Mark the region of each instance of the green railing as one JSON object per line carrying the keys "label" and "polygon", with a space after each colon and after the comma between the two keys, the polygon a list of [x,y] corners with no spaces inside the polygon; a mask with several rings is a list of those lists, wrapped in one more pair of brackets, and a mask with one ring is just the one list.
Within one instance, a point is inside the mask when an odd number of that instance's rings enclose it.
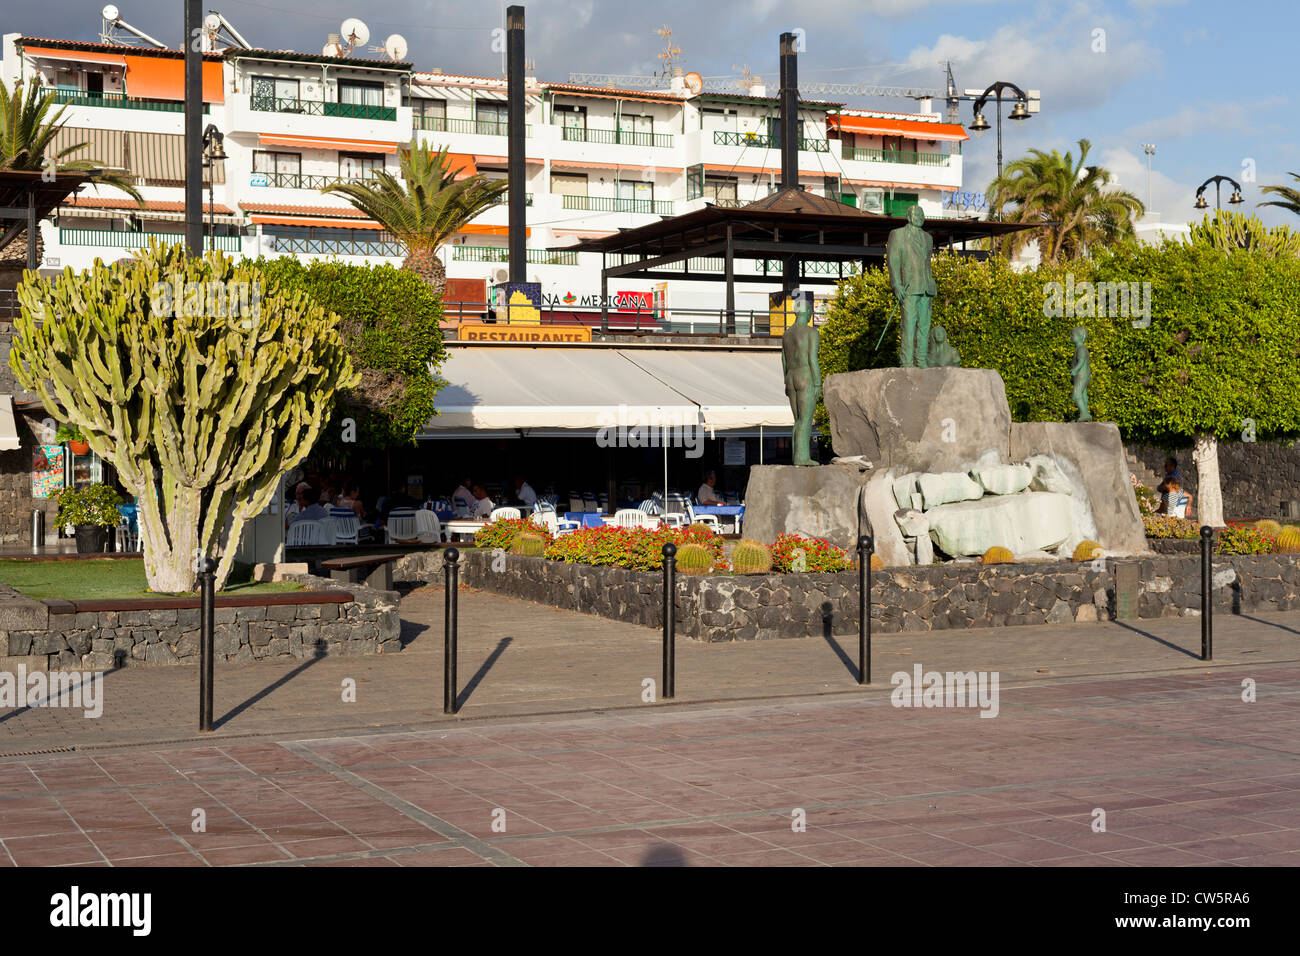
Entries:
{"label": "green railing", "polygon": [[[504,192],[500,196],[492,205],[497,205],[501,206],[508,205],[509,199],[509,191]],[[528,208],[533,206],[533,193],[526,193],[526,200],[525,204]]]}
{"label": "green railing", "polygon": [[[453,261],[501,263],[510,261],[508,249],[501,247],[491,247],[460,245],[452,246]],[[553,265],[578,265],[578,252],[553,252],[541,249],[526,249],[526,261],[530,264]]]}
{"label": "green railing", "polygon": [[[433,116],[413,116],[414,128],[422,131],[461,133],[492,136],[506,136],[508,132],[508,123],[495,121]],[[525,138],[532,138],[532,125],[525,125]]]}
{"label": "green railing", "polygon": [[297,188],[319,190],[335,182],[368,181],[374,178],[370,173],[355,177],[343,177],[296,173],[262,172],[253,171],[250,175],[250,187],[259,187]]}
{"label": "green railing", "polygon": [[391,121],[396,120],[396,108],[374,105],[326,102],[296,98],[280,98],[264,97],[253,94],[250,99],[251,110],[321,116]]}
{"label": "green railing", "polygon": [[672,215],[673,201],[648,200],[608,197],[598,197],[564,194],[561,207],[567,210],[581,210],[611,212],[626,212],[667,216]]}
{"label": "green railing", "polygon": [[[121,93],[84,91],[60,88],[54,91],[53,103],[70,105],[170,112],[180,113],[184,111],[184,103],[180,101],[128,97]],[[209,111],[209,105],[205,103],[202,110],[206,115]]]}
{"label": "green railing", "polygon": [[[60,245],[75,246],[92,246],[135,249],[146,247],[153,238],[168,244],[185,243],[185,233],[135,232],[68,228],[60,227],[59,232]],[[216,248],[223,251],[240,251],[242,237],[237,235],[205,235],[204,240],[206,249]]]}
{"label": "green railing", "polygon": [[398,258],[406,256],[406,247],[396,240],[386,239],[315,238],[270,234],[274,238],[276,252],[282,254],[313,254],[388,257]]}
{"label": "green railing", "polygon": [[562,126],[562,137],[564,141],[584,142],[598,144],[629,145],[670,148],[673,144],[673,136],[669,134],[661,134],[609,129]]}
{"label": "green railing", "polygon": [[932,167],[948,167],[950,163],[950,154],[943,153],[890,150],[873,147],[860,147],[843,145],[843,159],[854,161],[894,163]]}
{"label": "green railing", "polygon": [[[778,149],[782,146],[779,138],[755,132],[740,132],[719,130],[714,132],[714,143],[718,145],[739,146]],[[809,139],[801,136],[799,142],[800,151],[821,152],[829,152],[829,142],[824,139]]]}

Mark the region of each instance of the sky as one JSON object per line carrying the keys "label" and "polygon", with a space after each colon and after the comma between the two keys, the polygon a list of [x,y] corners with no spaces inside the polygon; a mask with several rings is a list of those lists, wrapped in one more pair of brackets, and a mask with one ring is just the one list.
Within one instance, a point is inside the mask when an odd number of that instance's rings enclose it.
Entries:
{"label": "sky", "polygon": [[[1231,176],[1243,185],[1244,212],[1256,212],[1265,223],[1300,226],[1295,215],[1275,207],[1256,208],[1263,184],[1295,184],[1287,171],[1300,172],[1300,135],[1286,118],[1295,116],[1296,0],[1246,0],[1233,4],[1195,0],[968,0],[657,0],[653,3],[606,0],[533,0],[526,2],[527,52],[541,81],[566,81],[570,72],[650,74],[660,69],[665,40],[656,31],[670,26],[678,64],[707,78],[737,77],[746,68],[777,88],[778,37],[784,31],[802,31],[799,80],[942,88],[944,63],[950,60],[958,88],[984,88],[998,80],[1041,91],[1041,112],[1022,124],[1004,121],[1004,163],[1036,149],[1078,152],[1077,140],[1091,141],[1089,161],[1107,167],[1122,187],[1147,201],[1147,166],[1141,143],[1154,143],[1149,206],[1166,223],[1199,219],[1192,207],[1197,186],[1213,175]],[[498,35],[505,4],[492,0],[265,0],[210,0],[255,47],[317,52],[346,16],[359,16],[370,28],[372,46],[395,31],[406,37],[415,68],[500,76]],[[93,41],[99,33],[101,0],[45,0],[38,4],[7,3],[0,15],[0,32]],[[161,40],[180,47],[183,8],[179,0],[118,0],[124,19]],[[996,173],[996,141],[992,132],[964,147],[964,190],[982,191]],[[859,108],[916,110],[912,100],[826,96]],[[972,103],[962,103],[962,122],[970,124]]]}

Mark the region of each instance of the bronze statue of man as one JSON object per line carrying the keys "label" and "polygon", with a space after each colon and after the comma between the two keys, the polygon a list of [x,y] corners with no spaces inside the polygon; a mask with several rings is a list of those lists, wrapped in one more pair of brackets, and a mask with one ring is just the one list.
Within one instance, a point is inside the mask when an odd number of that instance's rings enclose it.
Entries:
{"label": "bronze statue of man", "polygon": [[908,224],[892,230],[888,236],[886,250],[891,286],[900,306],[901,322],[900,366],[927,368],[932,303],[937,291],[931,268],[932,238],[922,227],[926,217],[919,206],[914,204],[907,211]]}
{"label": "bronze statue of man", "polygon": [[821,374],[818,356],[819,333],[811,324],[813,297],[811,290],[794,290],[791,294],[796,321],[782,335],[782,358],[785,388],[794,416],[792,443],[793,464],[797,466],[814,466],[818,464],[811,456],[812,420],[821,392]]}

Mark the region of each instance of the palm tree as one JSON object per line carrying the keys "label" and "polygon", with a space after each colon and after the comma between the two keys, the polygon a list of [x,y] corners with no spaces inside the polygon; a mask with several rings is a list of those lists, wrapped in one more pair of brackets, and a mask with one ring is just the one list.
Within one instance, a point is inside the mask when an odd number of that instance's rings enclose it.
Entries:
{"label": "palm tree", "polygon": [[[51,116],[55,94],[35,84],[29,85],[24,97],[22,80],[16,82],[12,94],[4,82],[0,79],[0,170],[12,171],[93,173],[92,185],[104,184],[120,189],[142,206],[144,201],[130,180],[116,173],[102,170],[101,165],[86,159],[76,159],[72,155],[88,146],[85,142],[65,146],[51,153],[53,141],[64,125],[65,105]],[[39,258],[41,238],[37,236]]]}
{"label": "palm tree", "polygon": [[1084,165],[1092,144],[1081,138],[1077,162],[1070,152],[1030,150],[1030,156],[1013,161],[989,188],[989,204],[1003,222],[1043,223],[1042,228],[1017,232],[998,241],[998,248],[1011,257],[1036,238],[1043,262],[1056,262],[1081,257],[1093,244],[1106,244],[1134,236],[1133,222],[1146,211],[1142,202],[1129,192],[1111,187],[1112,175],[1105,167]]}
{"label": "palm tree", "polygon": [[[1300,215],[1300,189],[1291,186],[1272,185],[1261,187],[1261,192],[1279,195],[1283,199],[1259,203],[1258,206],[1278,206]],[[1290,172],[1287,174],[1300,183],[1300,174]]]}
{"label": "palm tree", "polygon": [[322,192],[342,195],[356,208],[384,227],[389,234],[406,246],[407,254],[402,267],[419,275],[441,298],[446,284],[445,267],[436,255],[438,248],[484,210],[497,203],[508,188],[506,180],[494,181],[476,173],[458,181],[450,165],[446,148],[432,154],[413,139],[409,146],[400,149],[401,178],[379,170],[368,181],[336,182],[323,188]]}

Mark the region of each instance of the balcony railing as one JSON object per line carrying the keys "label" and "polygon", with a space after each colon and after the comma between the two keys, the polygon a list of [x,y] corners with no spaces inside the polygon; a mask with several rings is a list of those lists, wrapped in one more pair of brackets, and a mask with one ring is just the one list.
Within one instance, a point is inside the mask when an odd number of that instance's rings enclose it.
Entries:
{"label": "balcony railing", "polygon": [[285,254],[314,254],[341,255],[400,258],[406,256],[406,247],[396,240],[374,239],[317,238],[277,235],[273,235],[275,252]]}
{"label": "balcony railing", "polygon": [[945,153],[890,150],[873,147],[860,147],[844,145],[842,155],[844,159],[853,161],[893,163],[934,167],[949,167],[951,156]]}
{"label": "balcony railing", "polygon": [[[509,261],[509,253],[507,248],[461,245],[452,246],[454,261],[493,263],[499,262],[504,263]],[[578,252],[554,252],[542,249],[526,249],[526,260],[528,264],[551,265],[578,265]]]}
{"label": "balcony railing", "polygon": [[[185,103],[177,101],[129,97],[121,93],[85,91],[62,88],[54,91],[53,103],[80,106],[115,108],[183,113]],[[203,113],[209,113],[209,104],[203,103]]]}
{"label": "balcony railing", "polygon": [[[508,205],[509,199],[509,194],[508,190],[506,192],[501,194],[499,198],[492,205],[503,206]],[[525,204],[528,208],[533,206],[533,193],[526,193],[526,200]]]}
{"label": "balcony railing", "polygon": [[648,133],[624,130],[563,126],[561,138],[565,141],[601,144],[629,145],[671,148],[673,144],[673,136],[669,134]]}
{"label": "balcony railing", "polygon": [[[461,133],[492,136],[506,136],[508,132],[508,123],[495,121],[434,116],[413,116],[414,129],[435,132]],[[525,137],[529,139],[532,135],[532,125],[525,125]]]}
{"label": "balcony railing", "polygon": [[[781,148],[780,138],[756,132],[741,132],[717,130],[713,133],[715,145],[739,146],[777,149]],[[829,152],[829,142],[824,139],[810,139],[801,136],[799,140],[800,151],[821,152]]]}
{"label": "balcony railing", "polygon": [[610,212],[624,212],[668,216],[672,215],[673,201],[651,200],[573,195],[564,194],[561,208],[568,210],[580,210]]}
{"label": "balcony railing", "polygon": [[396,108],[375,105],[329,102],[296,98],[276,98],[253,95],[250,99],[251,110],[258,111],[289,113],[319,116],[353,118],[386,121],[396,121]]}
{"label": "balcony railing", "polygon": [[[185,235],[181,233],[137,232],[66,228],[60,227],[59,232],[59,241],[62,246],[88,246],[137,249],[146,247],[153,238],[167,244],[185,243]],[[204,235],[205,249],[212,249],[215,241],[215,248],[224,251],[240,251],[242,237],[237,235]]]}
{"label": "balcony railing", "polygon": [[249,187],[271,187],[320,190],[331,184],[339,182],[368,181],[374,178],[373,174],[369,173],[353,177],[345,177],[283,172],[263,172],[255,171],[250,174]]}

